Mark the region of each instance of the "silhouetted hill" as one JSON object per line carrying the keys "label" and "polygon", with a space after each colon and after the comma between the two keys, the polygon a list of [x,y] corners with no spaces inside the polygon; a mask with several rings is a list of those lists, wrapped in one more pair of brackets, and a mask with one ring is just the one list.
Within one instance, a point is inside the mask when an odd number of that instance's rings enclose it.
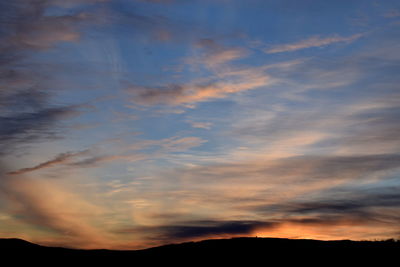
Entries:
{"label": "silhouetted hill", "polygon": [[337,241],[301,240],[270,238],[234,238],[232,239],[220,239],[169,245],[141,250],[129,251],[103,250],[80,250],[39,246],[20,239],[0,239],[0,252],[3,260],[10,259],[15,263],[56,264],[61,263],[80,264],[84,263],[97,264],[109,264],[113,266],[122,265],[135,265],[139,263],[152,263],[159,262],[183,266],[189,266],[201,264],[226,263],[261,263],[265,265],[271,265],[275,262],[286,263],[295,263],[320,264],[373,263],[381,265],[385,263],[397,263],[400,255],[400,242],[390,241],[351,241],[347,240]]}

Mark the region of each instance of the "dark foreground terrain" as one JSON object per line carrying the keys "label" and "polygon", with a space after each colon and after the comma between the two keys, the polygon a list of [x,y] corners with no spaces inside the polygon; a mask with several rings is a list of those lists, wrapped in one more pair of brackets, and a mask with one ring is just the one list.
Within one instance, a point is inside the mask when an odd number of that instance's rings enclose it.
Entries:
{"label": "dark foreground terrain", "polygon": [[0,255],[3,262],[11,260],[12,265],[23,263],[28,264],[57,266],[61,264],[81,265],[85,263],[91,266],[101,265],[122,266],[145,266],[145,264],[159,263],[177,266],[188,266],[203,265],[212,266],[217,263],[224,264],[240,263],[245,266],[260,266],[275,266],[279,263],[292,263],[296,264],[303,263],[321,266],[332,264],[355,264],[359,266],[366,263],[381,266],[393,265],[398,267],[400,252],[400,241],[351,241],[347,240],[337,241],[301,240],[268,238],[234,238],[228,239],[209,240],[162,246],[143,250],[129,251],[97,250],[80,250],[39,246],[20,239],[0,239]]}

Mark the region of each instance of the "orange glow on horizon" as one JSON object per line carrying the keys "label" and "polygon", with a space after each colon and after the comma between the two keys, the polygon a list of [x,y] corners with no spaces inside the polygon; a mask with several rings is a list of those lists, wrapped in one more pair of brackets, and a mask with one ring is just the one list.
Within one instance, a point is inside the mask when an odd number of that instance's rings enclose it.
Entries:
{"label": "orange glow on horizon", "polygon": [[[382,240],[391,237],[389,233],[387,237],[381,235],[385,228],[385,227],[363,225],[349,224],[345,224],[326,226],[318,225],[314,224],[304,225],[293,223],[286,223],[272,229],[260,229],[253,232],[253,236],[269,238],[278,238],[301,239],[330,240],[342,240],[346,239],[355,240]],[[369,232],[368,236],[364,235]]]}

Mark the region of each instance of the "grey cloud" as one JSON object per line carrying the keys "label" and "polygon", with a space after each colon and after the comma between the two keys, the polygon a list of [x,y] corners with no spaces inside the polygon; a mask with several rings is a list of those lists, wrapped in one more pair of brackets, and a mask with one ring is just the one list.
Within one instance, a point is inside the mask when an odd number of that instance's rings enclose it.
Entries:
{"label": "grey cloud", "polygon": [[303,214],[314,213],[320,213],[337,214],[342,215],[350,213],[351,214],[365,214],[364,210],[371,208],[393,207],[400,208],[400,199],[398,194],[387,194],[385,195],[381,195],[369,196],[358,199],[334,200],[329,200],[318,202],[308,202],[299,204],[292,210],[290,212]]}
{"label": "grey cloud", "polygon": [[228,222],[220,221],[201,221],[194,223],[198,226],[183,225],[171,226],[166,226],[161,228],[164,233],[164,239],[187,239],[228,234],[231,235],[248,235],[258,228],[262,227],[265,228],[271,228],[277,225],[271,222],[251,221],[226,221]]}
{"label": "grey cloud", "polygon": [[[272,214],[276,219],[254,220],[250,221],[244,220],[231,221],[217,220],[209,220],[187,221],[156,226],[140,226],[129,228],[115,229],[114,234],[134,235],[139,233],[144,234],[148,233],[147,238],[153,240],[168,242],[179,242],[188,240],[203,239],[230,236],[253,236],[260,232],[264,234],[269,232],[273,233],[281,227],[289,224],[297,226],[314,226],[319,227],[343,225],[355,225],[363,226],[371,223],[385,224],[385,221],[378,220],[386,217],[381,214],[378,217],[368,213],[358,213],[354,214],[350,213],[340,216],[329,214],[314,214],[310,215],[302,214],[298,216],[299,214],[287,212],[269,212],[266,216],[271,217]],[[299,231],[299,235],[303,234]],[[395,216],[390,217],[395,219]]]}
{"label": "grey cloud", "polygon": [[7,116],[0,116],[0,123],[2,127],[0,131],[0,136],[2,140],[0,143],[2,153],[8,153],[15,145],[27,143],[37,140],[58,138],[57,135],[58,131],[54,126],[58,120],[64,119],[71,116],[76,115],[78,111],[71,107],[42,107],[31,112],[21,113],[14,113]]}
{"label": "grey cloud", "polygon": [[341,173],[344,174],[347,172],[363,173],[365,174],[371,172],[396,168],[400,167],[400,155],[394,154],[384,154],[382,155],[348,156],[321,156],[323,157],[315,156],[316,157],[310,156],[311,157],[306,156],[297,158],[298,157],[293,158],[293,161],[299,163],[298,167],[299,166],[307,166],[307,162],[311,163],[310,165],[315,167],[312,171],[316,174],[319,174],[325,177],[334,176],[340,176]]}
{"label": "grey cloud", "polygon": [[212,236],[212,237],[224,235],[250,235],[255,230],[259,228],[267,229],[266,228],[271,229],[279,224],[278,223],[261,221],[230,221],[208,220],[200,220],[198,221],[189,221],[178,223],[180,224],[163,225],[155,227],[141,227],[122,229],[115,231],[118,233],[128,234],[142,231],[155,232],[158,234],[153,238],[160,240],[191,240],[194,238],[206,238]]}
{"label": "grey cloud", "polygon": [[377,152],[378,149],[395,150],[400,148],[400,139],[398,134],[400,130],[400,126],[398,122],[400,121],[400,106],[391,108],[387,107],[370,109],[360,112],[348,117],[350,124],[344,127],[343,128],[343,132],[341,136],[328,139],[314,145],[334,145],[352,148],[366,146],[366,145]]}
{"label": "grey cloud", "polygon": [[148,156],[138,153],[136,154],[130,154],[112,155],[108,155],[94,156],[75,161],[75,162],[68,163],[68,166],[73,167],[84,167],[82,168],[91,167],[95,167],[99,165],[100,164],[113,162],[118,161],[131,161],[129,162],[142,160],[147,158]]}
{"label": "grey cloud", "polygon": [[[373,208],[400,208],[400,202],[399,187],[392,187],[388,188],[379,188],[379,190],[371,190],[364,192],[359,192],[355,190],[344,192],[332,190],[334,192],[326,192],[331,194],[331,198],[324,198],[318,201],[295,203],[293,208],[290,208],[289,212],[305,214],[308,213],[343,214],[350,213],[358,213],[363,212],[368,213],[366,212]],[[334,196],[333,193],[337,193]]]}
{"label": "grey cloud", "polygon": [[1,27],[0,34],[0,81],[1,85],[0,96],[0,122],[2,126],[0,130],[0,146],[2,153],[8,153],[16,145],[42,139],[55,138],[57,131],[55,127],[60,120],[79,114],[79,106],[63,106],[50,104],[52,94],[50,88],[55,85],[48,84],[46,77],[48,69],[44,70],[40,62],[35,62],[31,57],[37,52],[52,48],[61,42],[73,42],[79,39],[80,34],[76,24],[86,19],[84,14],[78,13],[66,15],[52,16],[46,14],[47,8],[51,5],[51,1],[39,0],[27,1],[17,0],[15,1],[1,1],[0,6]]}
{"label": "grey cloud", "polygon": [[[185,170],[179,170],[185,174],[194,173],[198,182],[203,181],[209,181],[209,179],[217,180],[224,179],[241,179],[244,177],[249,177],[246,179],[255,179],[258,181],[267,180],[272,183],[274,179],[281,182],[287,179],[296,179],[297,182],[318,179],[360,179],[365,175],[384,170],[392,170],[400,167],[400,155],[396,154],[384,154],[380,155],[342,156],[309,155],[267,160],[262,160],[245,162],[234,164],[219,164],[196,167]],[[203,177],[199,181],[198,177]]]}
{"label": "grey cloud", "polygon": [[27,168],[23,168],[15,171],[10,172],[7,174],[13,175],[17,175],[26,173],[42,169],[51,167],[55,165],[62,164],[63,164],[75,157],[83,155],[89,151],[87,150],[83,150],[85,151],[73,152],[67,152],[58,154],[55,158],[39,164],[35,166]]}
{"label": "grey cloud", "polygon": [[133,102],[140,104],[146,104],[151,105],[161,103],[168,103],[172,104],[177,98],[181,98],[187,90],[187,88],[180,85],[169,85],[162,87],[155,88],[157,87],[152,87],[134,86],[128,89],[128,90],[134,94]]}
{"label": "grey cloud", "polygon": [[352,222],[360,225],[370,223],[387,224],[395,223],[400,220],[400,195],[398,194],[399,186],[389,187],[378,187],[369,189],[345,187],[326,190],[319,193],[319,197],[315,197],[310,200],[304,200],[290,201],[271,205],[254,207],[255,211],[266,215],[277,214],[281,217],[289,217],[290,222],[305,224],[337,224],[343,222]]}
{"label": "grey cloud", "polygon": [[81,168],[95,167],[99,165],[97,164],[103,163],[109,161],[120,160],[124,158],[123,156],[107,155],[103,155],[105,156],[95,156],[79,160],[68,164],[71,167],[83,167]]}
{"label": "grey cloud", "polygon": [[92,156],[88,155],[92,151],[89,149],[76,152],[66,152],[58,154],[54,158],[36,165],[32,167],[23,168],[13,171],[6,173],[9,175],[18,175],[27,173],[60,165],[64,165],[64,166],[84,168],[96,167],[100,164],[108,162],[121,161],[134,161],[143,159],[145,156],[140,154],[132,155],[110,155]]}
{"label": "grey cloud", "polygon": [[0,50],[3,52],[22,52],[25,50],[45,49],[63,41],[75,41],[79,38],[79,34],[76,29],[74,23],[81,21],[85,18],[84,14],[80,14],[53,16],[49,16],[45,15],[46,8],[49,7],[49,1],[38,0],[32,1],[25,1],[17,0],[13,1],[2,2],[0,8],[2,10],[0,14],[3,19],[1,23],[6,30],[2,31],[0,36],[1,42]]}

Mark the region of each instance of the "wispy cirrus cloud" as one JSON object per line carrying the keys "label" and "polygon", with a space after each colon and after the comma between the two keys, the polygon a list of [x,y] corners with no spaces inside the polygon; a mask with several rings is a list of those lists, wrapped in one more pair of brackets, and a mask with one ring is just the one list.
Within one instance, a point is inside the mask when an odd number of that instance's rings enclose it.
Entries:
{"label": "wispy cirrus cloud", "polygon": [[326,46],[337,43],[350,43],[360,38],[365,35],[363,33],[360,33],[345,37],[339,35],[328,37],[324,37],[314,36],[297,42],[277,45],[270,48],[265,49],[264,51],[269,54],[295,51],[309,48]]}

